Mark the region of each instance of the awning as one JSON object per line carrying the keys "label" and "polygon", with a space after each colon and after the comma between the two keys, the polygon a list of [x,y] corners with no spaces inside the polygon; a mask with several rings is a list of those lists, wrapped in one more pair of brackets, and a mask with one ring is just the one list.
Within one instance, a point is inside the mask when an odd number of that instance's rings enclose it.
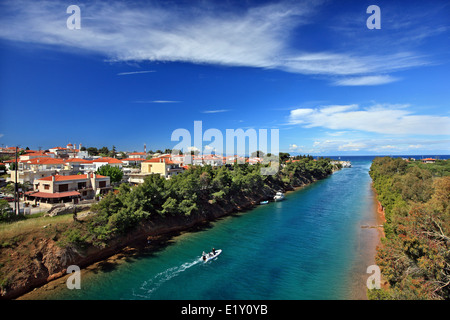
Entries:
{"label": "awning", "polygon": [[44,198],[60,198],[74,196],[80,196],[80,193],[76,191],[69,191],[67,192],[51,193],[39,192],[29,195],[30,196]]}

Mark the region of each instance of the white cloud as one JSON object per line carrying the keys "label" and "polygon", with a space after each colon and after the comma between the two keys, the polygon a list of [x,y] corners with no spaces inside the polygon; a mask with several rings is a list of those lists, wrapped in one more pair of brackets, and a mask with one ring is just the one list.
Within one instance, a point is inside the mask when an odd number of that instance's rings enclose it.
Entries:
{"label": "white cloud", "polygon": [[[322,52],[318,53],[314,53],[302,54],[295,57],[288,57],[280,62],[283,69],[293,72],[307,74],[330,75],[348,76],[351,75],[361,75],[359,82],[369,85],[370,81],[374,84],[378,84],[385,83],[388,79],[392,80],[395,79],[388,76],[373,75],[369,76],[369,73],[391,72],[428,64],[423,58],[411,52],[401,52],[393,54],[375,55],[370,55],[360,54],[362,55]],[[355,83],[357,78],[353,78],[353,83]]]}
{"label": "white cloud", "polygon": [[355,139],[336,139],[316,138],[311,146],[302,146],[302,150],[290,148],[295,145],[291,144],[289,150],[294,151],[300,151],[317,154],[332,154],[336,152],[356,152],[360,153],[365,152],[368,154],[373,152],[383,154],[408,154],[412,154],[415,152],[426,152],[432,150],[440,150],[445,152],[448,148],[450,140],[445,139],[443,140],[400,138],[401,139],[365,137],[367,138]]}
{"label": "white cloud", "polygon": [[219,113],[228,112],[231,110],[225,109],[220,109],[218,110],[207,110],[201,112],[203,113],[208,114]]}
{"label": "white cloud", "polygon": [[157,71],[148,70],[146,71],[139,71],[129,72],[125,72],[117,73],[117,75],[128,75],[139,74],[152,73]]}
{"label": "white cloud", "polygon": [[336,130],[357,130],[361,131],[385,134],[430,135],[450,135],[450,117],[446,116],[422,115],[415,114],[405,105],[382,105],[378,104],[368,108],[362,109],[355,105],[329,106],[325,106],[313,109],[309,108],[304,109],[300,108],[291,111],[289,117],[289,124],[298,124],[306,128],[321,127]]}
{"label": "white cloud", "polygon": [[314,148],[308,148],[303,145],[299,146],[295,144],[290,144],[289,146],[289,150],[290,152],[303,153],[307,154],[312,153],[314,153]]}
{"label": "white cloud", "polygon": [[342,145],[338,146],[338,150],[341,151],[359,151],[362,149],[367,148],[367,146],[365,143],[357,142],[349,142]]}
{"label": "white cloud", "polygon": [[152,101],[152,103],[178,103],[181,101],[166,100],[156,100]]}
{"label": "white cloud", "polygon": [[182,101],[168,100],[140,100],[138,101],[134,101],[134,103],[141,103],[145,104],[152,103],[164,104],[171,103],[179,103]]}
{"label": "white cloud", "polygon": [[353,77],[340,79],[334,82],[334,85],[341,86],[361,86],[380,85],[394,82],[399,80],[401,79],[393,77],[386,75],[372,75],[374,76],[369,76]]}
{"label": "white cloud", "polygon": [[397,149],[398,147],[399,146],[385,145],[384,146],[380,146],[377,148],[384,149]]}
{"label": "white cloud", "polygon": [[349,131],[337,131],[333,132],[326,132],[327,135],[334,137],[341,136],[345,135],[349,133]]}
{"label": "white cloud", "polygon": [[[232,11],[226,10],[226,6],[218,4],[213,5],[197,4],[180,8],[159,4],[133,5],[116,2],[88,2],[81,5],[81,30],[68,30],[65,26],[65,22],[68,17],[62,9],[63,3],[43,1],[37,5],[32,1],[12,1],[0,5],[1,19],[6,28],[0,28],[0,38],[9,40],[48,45],[75,52],[98,52],[111,61],[174,61],[278,69],[296,73],[333,76],[360,76],[334,81],[338,85],[373,85],[391,82],[396,78],[376,73],[385,73],[423,65],[428,63],[415,53],[404,51],[393,54],[369,55],[363,52],[356,53],[314,52],[300,52],[292,47],[290,35],[301,26],[313,22],[313,15],[322,1],[304,1],[293,3],[289,1],[263,5],[251,8]],[[130,72],[121,75],[140,73]]]}

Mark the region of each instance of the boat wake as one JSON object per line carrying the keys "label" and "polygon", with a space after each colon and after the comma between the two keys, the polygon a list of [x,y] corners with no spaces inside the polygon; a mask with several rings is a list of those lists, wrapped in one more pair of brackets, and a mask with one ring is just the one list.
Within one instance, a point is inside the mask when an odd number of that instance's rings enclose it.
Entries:
{"label": "boat wake", "polygon": [[137,297],[145,298],[149,298],[161,285],[177,276],[188,269],[202,262],[200,258],[196,258],[196,259],[190,262],[183,263],[182,265],[170,268],[164,271],[157,274],[152,278],[148,280],[144,281],[140,288],[138,293],[133,291],[133,295]]}

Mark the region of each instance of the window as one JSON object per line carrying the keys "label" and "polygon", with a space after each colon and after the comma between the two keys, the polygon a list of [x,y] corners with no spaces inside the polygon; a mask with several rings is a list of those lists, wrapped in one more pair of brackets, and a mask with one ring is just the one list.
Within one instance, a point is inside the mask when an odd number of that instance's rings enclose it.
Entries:
{"label": "window", "polygon": [[78,189],[81,189],[86,188],[86,182],[78,182]]}
{"label": "window", "polygon": [[106,187],[106,181],[99,181],[99,188],[103,188]]}
{"label": "window", "polygon": [[50,189],[50,185],[46,184],[44,184],[44,188],[45,190],[49,190]]}
{"label": "window", "polygon": [[63,184],[59,185],[59,192],[67,192],[68,190],[68,184]]}

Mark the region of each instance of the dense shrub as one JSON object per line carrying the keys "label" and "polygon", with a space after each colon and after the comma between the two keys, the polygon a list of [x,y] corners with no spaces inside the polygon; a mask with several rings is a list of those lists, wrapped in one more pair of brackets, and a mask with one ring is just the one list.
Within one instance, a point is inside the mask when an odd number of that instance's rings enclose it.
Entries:
{"label": "dense shrub", "polygon": [[440,165],[433,164],[430,168],[420,163],[409,163],[403,160],[386,157],[375,159],[372,164],[370,174],[380,202],[385,209],[386,221],[385,226],[386,236],[378,250],[376,260],[382,272],[383,277],[389,282],[389,287],[381,290],[382,292],[370,293],[369,297],[375,299],[450,299],[450,181],[448,161],[441,161]]}

